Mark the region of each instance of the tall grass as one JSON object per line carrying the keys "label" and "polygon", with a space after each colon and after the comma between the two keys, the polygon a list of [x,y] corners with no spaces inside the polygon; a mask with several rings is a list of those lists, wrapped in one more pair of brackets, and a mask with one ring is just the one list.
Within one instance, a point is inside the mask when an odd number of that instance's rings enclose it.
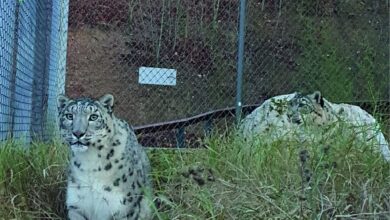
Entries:
{"label": "tall grass", "polygon": [[50,144],[34,143],[27,149],[20,143],[15,141],[8,141],[0,145],[0,219],[24,219],[39,218],[60,219],[64,214],[64,210],[65,170],[67,159],[67,150],[59,144],[54,142]]}
{"label": "tall grass", "polygon": [[[329,219],[333,218],[378,219],[390,219],[390,165],[384,161],[377,152],[372,151],[372,147],[357,142],[350,136],[340,134],[329,144],[314,140],[301,143],[283,139],[267,145],[262,139],[247,141],[233,134],[221,135],[216,134],[205,141],[206,149],[179,150],[175,149],[154,149],[148,150],[152,165],[157,207],[159,212],[155,219]],[[64,217],[64,173],[67,155],[67,150],[59,144],[35,144],[29,149],[24,149],[16,143],[7,142],[0,150],[0,218],[7,219],[51,218],[56,219]]]}
{"label": "tall grass", "polygon": [[[213,169],[214,181],[208,182],[202,187],[194,181],[184,184],[173,180],[170,184],[177,184],[172,192],[172,187],[162,187],[174,199],[175,207],[168,217],[173,218],[191,213],[195,219],[264,219],[269,218],[292,219],[300,218],[309,219],[333,218],[346,216],[365,218],[390,216],[389,210],[390,188],[390,172],[389,165],[377,154],[367,150],[371,146],[355,148],[353,140],[342,136],[331,146],[313,142],[302,144],[286,141],[282,141],[271,144],[261,144],[261,139],[256,142],[247,142],[234,136],[219,138],[213,138],[208,141],[208,149],[184,156],[179,153],[182,157],[182,161],[177,164],[177,159],[170,162],[179,167],[200,163],[204,170]],[[187,193],[177,195],[178,190]]]}

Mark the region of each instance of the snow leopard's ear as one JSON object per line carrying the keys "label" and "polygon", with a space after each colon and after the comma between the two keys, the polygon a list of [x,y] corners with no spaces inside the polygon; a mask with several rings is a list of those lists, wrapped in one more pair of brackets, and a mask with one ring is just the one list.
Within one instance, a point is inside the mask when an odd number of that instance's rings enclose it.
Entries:
{"label": "snow leopard's ear", "polygon": [[322,107],[324,107],[324,101],[323,96],[322,96],[320,91],[316,91],[311,95],[313,99],[314,99],[316,103],[320,105]]}
{"label": "snow leopard's ear", "polygon": [[64,95],[60,94],[59,96],[58,94],[57,101],[57,107],[59,112],[63,110],[63,108],[65,108],[68,103],[70,99]]}
{"label": "snow leopard's ear", "polygon": [[105,107],[108,111],[110,114],[112,111],[113,106],[114,102],[114,98],[113,95],[109,94],[107,94],[103,95],[103,96],[99,98],[99,102],[101,103],[103,107]]}

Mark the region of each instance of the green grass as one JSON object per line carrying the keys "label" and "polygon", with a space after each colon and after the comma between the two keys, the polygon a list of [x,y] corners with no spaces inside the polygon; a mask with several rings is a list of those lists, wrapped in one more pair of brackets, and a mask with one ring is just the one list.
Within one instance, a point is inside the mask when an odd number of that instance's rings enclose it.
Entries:
{"label": "green grass", "polygon": [[9,141],[0,144],[0,219],[25,219],[40,218],[61,219],[65,212],[63,203],[65,192],[65,171],[67,159],[67,150],[58,143],[46,144],[33,144],[30,148],[26,149],[23,144],[13,141]]}
{"label": "green grass", "polygon": [[[334,139],[331,145],[314,141],[300,143],[282,140],[272,144],[262,144],[260,140],[248,142],[232,134],[216,135],[205,141],[206,149],[179,150],[167,149],[156,149],[148,150],[152,164],[157,208],[159,212],[155,219],[327,219],[339,217],[347,217],[358,219],[390,219],[390,164],[385,162],[378,153],[371,151],[372,146],[365,146],[360,143],[355,142],[353,138],[341,136]],[[20,144],[13,142],[6,142],[0,150],[0,219],[18,219],[49,218],[58,219],[64,216],[64,205],[65,169],[67,161],[67,148],[57,143],[47,144],[35,144],[29,149],[22,148]]]}

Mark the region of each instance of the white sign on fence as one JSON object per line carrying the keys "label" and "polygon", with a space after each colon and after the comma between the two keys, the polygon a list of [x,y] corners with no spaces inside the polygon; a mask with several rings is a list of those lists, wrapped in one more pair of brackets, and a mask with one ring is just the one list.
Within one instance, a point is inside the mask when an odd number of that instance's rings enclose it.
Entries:
{"label": "white sign on fence", "polygon": [[159,68],[149,67],[140,67],[139,70],[139,83],[141,84],[145,84],[162,85],[175,86],[176,84],[176,70],[174,69]]}

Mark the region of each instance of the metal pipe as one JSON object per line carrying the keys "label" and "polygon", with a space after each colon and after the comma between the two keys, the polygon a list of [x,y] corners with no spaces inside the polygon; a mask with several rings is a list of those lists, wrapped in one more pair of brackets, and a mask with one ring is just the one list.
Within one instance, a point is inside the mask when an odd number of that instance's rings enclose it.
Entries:
{"label": "metal pipe", "polygon": [[236,121],[238,125],[241,120],[242,102],[242,80],[244,63],[244,44],[245,30],[246,4],[246,0],[240,0],[239,24],[238,43],[238,61],[237,66],[236,97]]}

